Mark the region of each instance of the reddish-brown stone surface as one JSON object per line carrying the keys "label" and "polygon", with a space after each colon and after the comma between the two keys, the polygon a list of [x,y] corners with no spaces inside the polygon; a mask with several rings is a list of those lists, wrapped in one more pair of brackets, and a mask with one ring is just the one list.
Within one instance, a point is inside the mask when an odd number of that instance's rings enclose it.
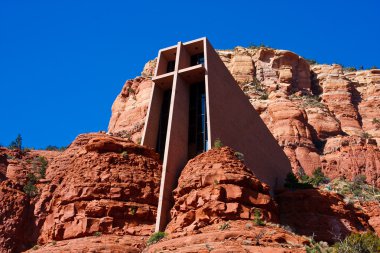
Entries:
{"label": "reddish-brown stone surface", "polygon": [[321,157],[321,164],[324,173],[331,178],[343,177],[349,180],[353,180],[356,175],[365,175],[367,183],[380,187],[380,148],[376,145],[376,141],[372,139],[365,139],[355,136],[338,136],[333,138],[329,138],[324,148],[324,153]]}
{"label": "reddish-brown stone surface", "polygon": [[19,252],[28,248],[28,239],[25,234],[25,229],[27,229],[28,216],[28,212],[29,204],[28,199],[25,194],[16,188],[15,183],[9,180],[6,180],[0,183],[0,252],[3,253]]}
{"label": "reddish-brown stone surface", "polygon": [[31,249],[25,252],[34,253],[60,253],[75,252],[88,253],[92,252],[101,253],[126,253],[124,252],[133,253],[137,253],[141,252],[145,246],[146,237],[142,236],[134,236],[126,235],[122,236],[114,235],[105,235],[103,234],[99,236],[92,236],[73,239],[60,241],[53,241],[41,246],[35,246]]}
{"label": "reddish-brown stone surface", "polygon": [[212,149],[190,160],[183,170],[178,181],[178,186],[174,191],[174,199],[175,203],[171,212],[172,220],[166,229],[171,232],[188,231],[193,231],[208,225],[220,222],[224,220],[244,219],[248,220],[253,218],[254,209],[258,209],[265,220],[272,221],[277,221],[277,217],[276,206],[269,194],[269,187],[265,184],[260,182],[244,164],[234,155],[234,151],[228,147],[224,147],[219,149]]}
{"label": "reddish-brown stone surface", "polygon": [[368,222],[368,216],[358,209],[354,208],[353,205],[348,205],[344,202],[343,197],[335,193],[313,189],[305,189],[307,190],[286,191],[278,194],[276,200],[279,206],[281,223],[289,226],[295,233],[310,236],[314,236],[317,241],[335,242],[343,238],[353,232],[357,232],[364,231],[371,228]]}
{"label": "reddish-brown stone surface", "polygon": [[47,172],[47,177],[51,182],[42,187],[40,200],[36,203],[35,214],[38,218],[38,223],[41,227],[39,242],[44,243],[53,240],[61,240],[92,235],[97,232],[105,234],[132,235],[149,235],[155,222],[161,170],[157,154],[151,150],[137,145],[127,140],[102,134],[85,134],[79,136],[60,156],[56,157]]}
{"label": "reddish-brown stone surface", "polygon": [[[147,248],[146,252],[265,252],[304,252],[304,246],[309,243],[307,238],[290,233],[279,226],[268,222],[278,222],[278,211],[275,203],[269,194],[269,187],[259,181],[245,165],[236,156],[233,150],[227,146],[217,149],[212,149],[190,160],[184,168],[178,181],[178,187],[173,191],[175,204],[171,212],[172,219],[166,230],[169,236],[162,241]],[[268,221],[264,227],[253,223],[255,211],[259,213],[259,218],[263,221]]]}
{"label": "reddish-brown stone surface", "polygon": [[112,106],[112,113],[108,128],[108,131],[115,134],[119,134],[121,136],[130,138],[136,142],[140,140],[145,121],[145,118],[149,104],[150,95],[153,82],[149,79],[139,77],[127,81],[124,85],[121,92],[117,97]]}
{"label": "reddish-brown stone surface", "polygon": [[374,230],[379,237],[380,237],[380,203],[377,201],[367,201],[369,202],[359,203],[359,207],[362,208],[363,211],[369,218],[368,222],[370,225]]}
{"label": "reddish-brown stone surface", "polygon": [[272,224],[268,224],[264,226],[255,226],[252,221],[246,220],[234,220],[228,222],[228,228],[222,230],[221,227],[227,223],[221,223],[208,226],[201,229],[194,233],[179,233],[169,234],[167,238],[145,249],[144,252],[179,252],[183,253],[198,252],[218,252],[222,253],[233,252],[251,252],[274,253],[301,253],[305,252],[305,245],[309,245],[309,239],[305,237],[297,235],[284,229],[279,226]]}

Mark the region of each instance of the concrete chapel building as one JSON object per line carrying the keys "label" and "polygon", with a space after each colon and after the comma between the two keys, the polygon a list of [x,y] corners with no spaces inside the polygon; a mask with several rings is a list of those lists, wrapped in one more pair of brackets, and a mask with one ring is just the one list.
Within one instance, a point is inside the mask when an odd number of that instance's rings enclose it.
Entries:
{"label": "concrete chapel building", "polygon": [[142,144],[153,148],[159,153],[163,163],[163,168],[156,225],[156,231],[163,231],[170,220],[170,210],[173,206],[172,199],[172,192],[177,185],[178,178],[187,161],[197,155],[210,149],[216,139],[220,139],[224,145],[231,147],[235,150],[244,154],[244,162],[260,180],[270,185],[272,189],[282,185],[286,174],[291,171],[290,162],[264,123],[213,48],[207,38],[201,38],[186,43],[178,42],[179,44],[159,50],[155,74],[152,79],[154,84],[142,139]]}

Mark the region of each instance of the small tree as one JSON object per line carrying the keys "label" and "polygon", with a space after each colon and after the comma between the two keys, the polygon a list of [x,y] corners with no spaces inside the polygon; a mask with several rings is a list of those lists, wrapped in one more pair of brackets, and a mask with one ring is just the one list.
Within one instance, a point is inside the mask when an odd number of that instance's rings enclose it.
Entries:
{"label": "small tree", "polygon": [[20,134],[19,133],[15,140],[12,141],[9,146],[9,149],[17,149],[22,150],[22,138]]}
{"label": "small tree", "polygon": [[312,185],[317,187],[318,186],[323,183],[327,183],[329,180],[324,174],[322,171],[323,170],[319,167],[313,171],[312,176],[310,179],[309,183],[313,184]]}
{"label": "small tree", "polygon": [[48,163],[48,162],[45,157],[41,156],[39,156],[35,159],[40,163],[40,166],[38,172],[40,174],[40,178],[45,178],[46,176],[46,171]]}

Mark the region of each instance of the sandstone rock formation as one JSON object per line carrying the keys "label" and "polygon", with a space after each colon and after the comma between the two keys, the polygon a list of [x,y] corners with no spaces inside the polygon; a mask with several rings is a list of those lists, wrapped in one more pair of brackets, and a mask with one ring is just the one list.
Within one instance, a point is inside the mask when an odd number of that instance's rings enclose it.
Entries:
{"label": "sandstone rock formation", "polygon": [[161,166],[158,162],[158,155],[151,150],[137,145],[127,140],[102,134],[85,134],[79,136],[60,156],[56,158],[49,168],[47,175],[50,183],[42,187],[40,200],[36,203],[35,214],[38,218],[38,224],[41,228],[39,242],[44,243],[54,240],[61,240],[92,235],[96,233],[124,235],[124,234],[137,235],[149,235],[155,222],[156,211],[158,199],[159,184],[161,173]]}
{"label": "sandstone rock formation", "polygon": [[324,148],[324,152],[321,158],[321,165],[324,172],[332,178],[342,177],[352,181],[356,175],[365,175],[367,183],[380,187],[380,148],[376,145],[376,141],[372,139],[366,139],[356,136],[338,136],[336,137],[332,137],[328,139]]}
{"label": "sandstone rock formation", "polygon": [[179,233],[170,235],[161,241],[145,249],[144,252],[179,252],[183,253],[200,252],[218,252],[222,253],[233,252],[251,252],[274,253],[306,253],[305,246],[310,243],[308,238],[297,235],[273,224],[268,224],[265,226],[256,226],[250,221],[235,220],[229,222],[227,229],[220,229],[225,224],[215,224],[202,229],[195,234],[184,235]]}
{"label": "sandstone rock formation", "polygon": [[[158,243],[147,248],[146,252],[230,252],[304,252],[305,245],[309,244],[308,239],[294,234],[270,222],[278,222],[278,211],[277,206],[269,194],[269,187],[259,181],[229,147],[224,147],[219,149],[212,149],[190,160],[184,168],[178,181],[178,186],[174,191],[174,206],[171,213],[172,219],[166,230],[168,237]],[[264,221],[268,222],[265,226]]]}
{"label": "sandstone rock formation", "polygon": [[44,245],[39,246],[37,245],[25,252],[34,253],[56,253],[79,252],[84,253],[88,252],[105,253],[126,253],[124,252],[133,253],[137,253],[141,252],[145,246],[145,236],[134,236],[126,235],[122,236],[114,235],[105,235],[101,234],[103,235],[85,237],[67,240],[59,241],[53,241]]}
{"label": "sandstone rock formation", "polygon": [[148,109],[151,90],[153,84],[151,80],[141,77],[139,77],[132,80],[128,80],[124,85],[122,90],[112,105],[112,115],[109,123],[108,130],[110,132],[115,133],[122,137],[126,137],[138,142],[140,140],[145,121],[145,117]]}
{"label": "sandstone rock formation", "polygon": [[305,189],[307,190],[288,191],[278,194],[276,200],[279,206],[281,223],[290,226],[295,233],[314,237],[318,241],[324,241],[332,243],[342,239],[353,232],[358,232],[367,230],[372,228],[368,222],[368,216],[358,209],[345,203],[343,197],[337,194],[316,189]]}
{"label": "sandstone rock formation", "polygon": [[12,185],[12,181],[7,180],[0,183],[0,252],[3,253],[19,252],[28,248],[28,239],[25,235],[24,231],[26,227],[28,216],[28,210],[29,206],[28,199],[25,193],[22,192]]}
{"label": "sandstone rock formation", "polygon": [[269,194],[269,186],[259,181],[252,173],[250,169],[245,166],[243,162],[238,159],[231,148],[225,147],[218,149],[212,149],[190,160],[183,170],[178,181],[178,186],[174,191],[174,199],[175,203],[171,213],[172,219],[167,228],[168,232],[193,231],[208,225],[228,220],[240,219],[247,220],[253,219],[255,210],[259,212],[263,219],[270,221],[278,221],[278,216],[276,206]]}

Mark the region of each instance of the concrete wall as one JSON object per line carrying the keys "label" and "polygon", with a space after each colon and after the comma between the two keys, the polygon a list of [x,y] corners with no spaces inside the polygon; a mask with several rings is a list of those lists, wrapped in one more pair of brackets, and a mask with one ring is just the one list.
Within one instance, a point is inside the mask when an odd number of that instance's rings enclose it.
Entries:
{"label": "concrete wall", "polygon": [[145,145],[154,148],[156,148],[157,138],[160,118],[160,114],[163,100],[163,96],[164,92],[158,85],[154,84],[153,89],[151,94],[151,98],[146,119],[145,124],[142,141],[142,145]]}
{"label": "concrete wall", "polygon": [[156,223],[156,231],[161,231],[165,229],[166,225],[170,220],[170,210],[173,205],[172,192],[175,188],[177,184],[177,180],[181,171],[188,161],[188,146],[189,94],[189,86],[181,77],[176,74],[174,80],[168,124],[167,136],[166,141],[162,176],[158,209],[158,213]]}
{"label": "concrete wall", "polygon": [[248,99],[235,81],[222,61],[209,42],[206,39],[206,58],[207,80],[206,84],[208,109],[209,138],[211,146],[217,138],[220,138],[223,144],[231,147],[237,151],[244,154],[246,164],[254,173],[259,179],[270,185],[272,189],[278,186],[282,186],[285,175],[291,171],[290,162],[267,127],[258,114],[253,108]]}

